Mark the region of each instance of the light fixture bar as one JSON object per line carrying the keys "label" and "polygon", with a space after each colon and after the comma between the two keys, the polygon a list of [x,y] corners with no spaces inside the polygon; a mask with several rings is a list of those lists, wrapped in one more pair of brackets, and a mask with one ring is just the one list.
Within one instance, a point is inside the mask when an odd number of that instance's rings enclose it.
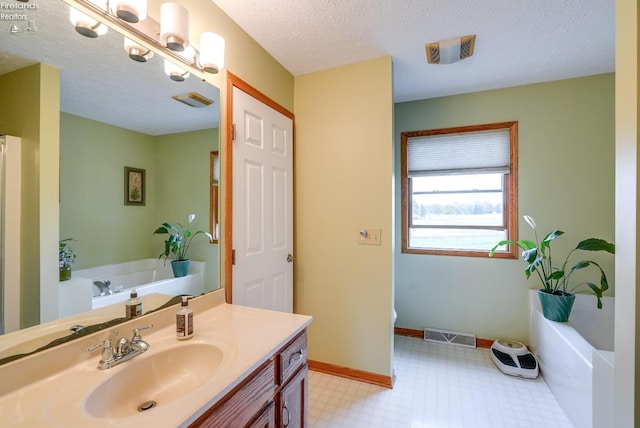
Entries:
{"label": "light fixture bar", "polygon": [[149,16],[143,21],[136,24],[128,23],[108,13],[108,11],[96,6],[87,0],[61,0],[65,3],[92,18],[102,22],[115,31],[137,43],[148,48],[160,56],[174,63],[179,63],[180,67],[203,80],[207,80],[207,73],[198,67],[196,62],[190,62],[178,53],[162,46],[156,36],[160,33],[160,24]]}

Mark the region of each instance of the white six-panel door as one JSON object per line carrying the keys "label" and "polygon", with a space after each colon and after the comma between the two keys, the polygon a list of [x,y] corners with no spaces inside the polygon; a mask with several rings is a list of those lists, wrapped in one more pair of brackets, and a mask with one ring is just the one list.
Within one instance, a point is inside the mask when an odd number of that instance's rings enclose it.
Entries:
{"label": "white six-panel door", "polygon": [[235,87],[233,91],[233,120],[235,127],[235,137],[233,144],[233,245],[235,252],[235,263],[232,270],[232,299],[235,304],[288,312],[293,311],[293,265],[292,261],[293,247],[293,155],[293,124],[292,120]]}

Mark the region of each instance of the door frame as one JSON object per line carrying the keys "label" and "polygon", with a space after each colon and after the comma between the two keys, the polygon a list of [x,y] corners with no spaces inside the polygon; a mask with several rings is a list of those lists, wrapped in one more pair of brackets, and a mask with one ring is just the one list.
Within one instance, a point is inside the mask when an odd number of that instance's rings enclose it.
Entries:
{"label": "door frame", "polygon": [[[233,221],[233,166],[233,91],[234,87],[239,89],[288,118],[291,119],[293,132],[292,139],[292,166],[295,173],[295,118],[294,114],[231,72],[227,71],[225,122],[225,138],[223,144],[224,166],[223,183],[224,195],[223,199],[224,209],[221,226],[224,239],[222,240],[223,264],[225,299],[227,303],[232,303],[232,292],[233,276],[232,272],[233,250],[233,235],[232,231]],[[295,194],[295,179],[294,181],[292,199]],[[293,201],[294,218],[295,220],[295,201]],[[295,243],[295,229],[293,238]]]}

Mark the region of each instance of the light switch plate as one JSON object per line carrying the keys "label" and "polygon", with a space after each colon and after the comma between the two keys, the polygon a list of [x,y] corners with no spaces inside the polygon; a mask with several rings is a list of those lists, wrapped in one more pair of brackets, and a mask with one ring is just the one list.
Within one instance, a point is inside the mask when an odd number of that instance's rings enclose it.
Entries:
{"label": "light switch plate", "polygon": [[358,243],[362,245],[381,245],[381,228],[362,227],[359,231],[358,238]]}

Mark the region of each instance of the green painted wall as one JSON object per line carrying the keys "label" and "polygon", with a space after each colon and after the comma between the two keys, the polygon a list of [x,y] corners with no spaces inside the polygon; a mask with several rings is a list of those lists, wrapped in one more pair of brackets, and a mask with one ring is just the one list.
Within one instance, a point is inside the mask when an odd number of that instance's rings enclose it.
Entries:
{"label": "green painted wall", "polygon": [[[155,137],[61,112],[60,201],[60,239],[72,237],[79,257],[73,269],[79,269],[158,256],[163,248],[163,239],[152,233],[161,222],[185,222],[189,213],[194,212],[197,216],[197,228],[208,229],[208,202],[209,152],[218,147],[218,129],[212,129]],[[144,169],[146,173],[146,206],[124,205],[124,166]],[[193,260],[207,260],[207,283],[210,289],[218,288],[217,245],[209,245],[206,238],[199,242],[194,241]]]}
{"label": "green painted wall", "polygon": [[[156,195],[155,226],[168,222],[174,224],[179,222],[186,226],[188,222],[188,216],[192,213],[196,215],[191,227],[192,231],[201,230],[209,231],[209,192],[210,152],[219,149],[218,128],[161,136],[155,138],[156,174],[155,181]],[[218,244],[210,244],[203,234],[192,240],[190,255],[194,260],[203,260],[207,262],[205,274],[205,290],[219,289],[219,275]],[[157,254],[163,250],[164,236],[155,236],[153,242]]]}
{"label": "green painted wall", "polygon": [[[134,260],[156,256],[150,237],[154,226],[154,208],[156,199],[155,184],[155,150],[154,137],[61,112],[60,201],[60,239],[71,237],[77,241],[73,243],[79,258],[72,269],[79,269]],[[146,206],[124,206],[124,170],[125,166],[146,169]]]}
{"label": "green painted wall", "polygon": [[0,105],[0,132],[22,138],[22,143],[21,262],[21,271],[22,275],[20,284],[21,304],[20,327],[24,328],[40,323],[42,308],[46,319],[48,315],[46,306],[39,304],[51,299],[47,292],[55,292],[58,280],[58,271],[56,255],[58,236],[58,213],[57,209],[58,193],[58,173],[57,164],[59,145],[58,113],[59,109],[59,71],[48,66],[37,64],[0,76],[0,92],[4,100]]}
{"label": "green painted wall", "polygon": [[[535,218],[540,231],[549,231],[556,228],[566,231],[565,236],[554,244],[556,254],[565,253],[580,240],[587,237],[598,237],[614,241],[614,74],[596,76],[396,104],[395,108],[396,186],[396,218],[400,220],[400,132],[517,120],[519,125],[519,215],[529,214]],[[400,224],[398,220],[396,245],[395,304],[398,314],[397,326],[414,329],[429,327],[473,333],[482,338],[510,338],[528,342],[528,288],[538,288],[534,279],[526,280],[523,273],[524,263],[520,260],[508,260],[400,254]],[[602,262],[611,283],[614,279],[613,257],[594,257]],[[520,219],[519,229],[521,238],[531,238],[530,228]]]}

